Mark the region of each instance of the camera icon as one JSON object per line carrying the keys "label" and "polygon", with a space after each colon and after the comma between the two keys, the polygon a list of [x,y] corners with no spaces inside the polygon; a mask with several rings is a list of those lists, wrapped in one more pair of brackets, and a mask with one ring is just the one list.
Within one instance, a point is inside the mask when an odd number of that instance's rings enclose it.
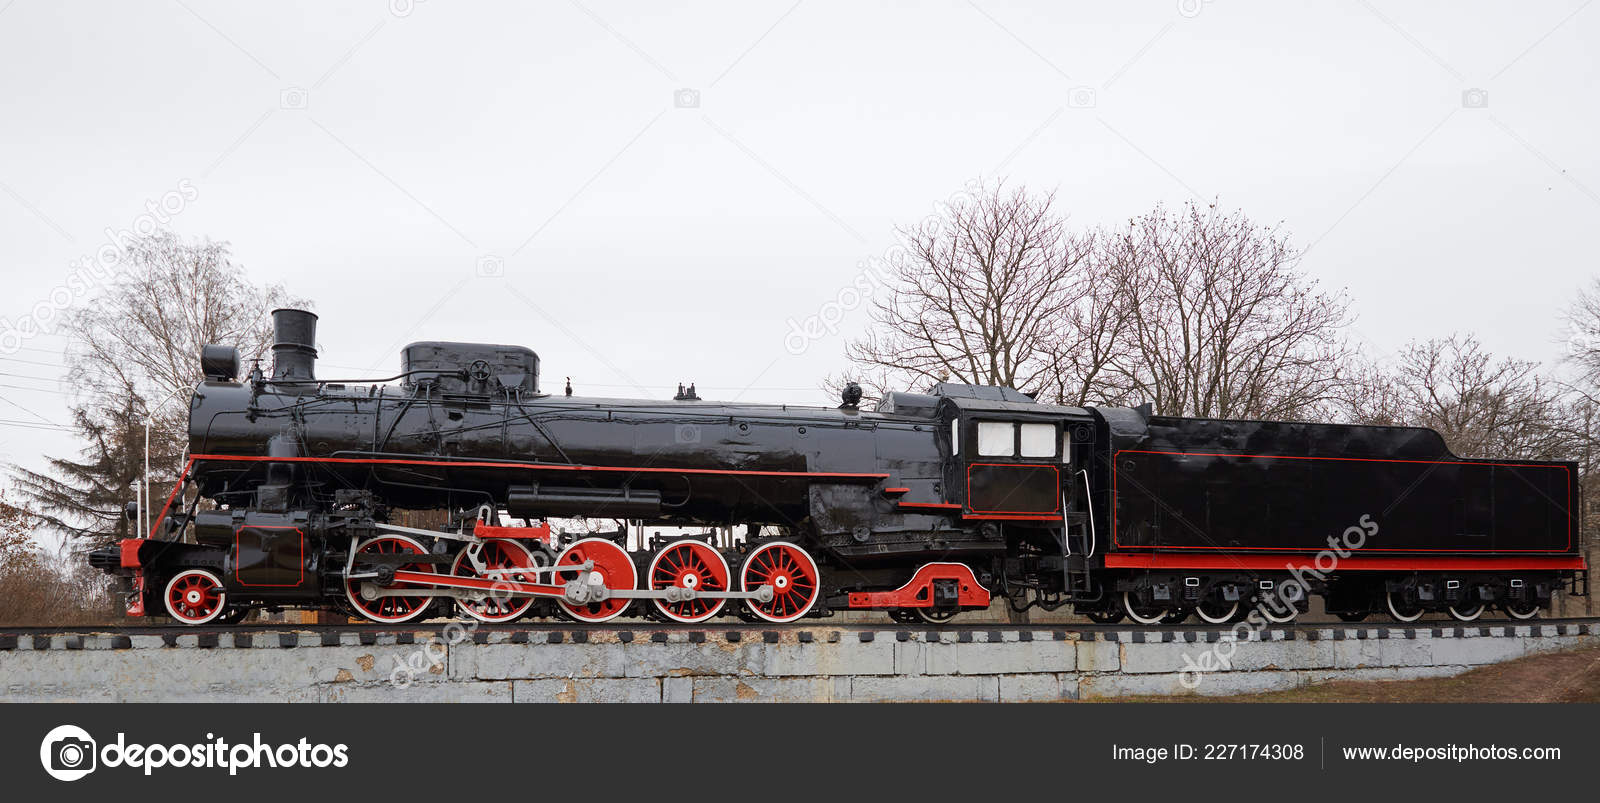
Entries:
{"label": "camera icon", "polygon": [[392,15],[398,18],[404,18],[409,16],[415,11],[416,5],[427,0],[390,0],[389,4],[389,10]]}
{"label": "camera icon", "polygon": [[494,278],[502,278],[505,274],[505,266],[503,258],[496,255],[486,255],[479,258],[477,264],[477,273],[479,277]]}
{"label": "camera icon", "polygon": [[1087,86],[1080,86],[1070,89],[1067,98],[1067,107],[1072,108],[1094,108],[1097,103],[1097,93],[1095,88]]}
{"label": "camera icon", "polygon": [[1463,108],[1472,109],[1478,109],[1487,108],[1488,104],[1488,94],[1487,90],[1479,88],[1470,88],[1462,91],[1462,104]]}
{"label": "camera icon", "polygon": [[701,442],[702,435],[700,426],[693,424],[680,424],[676,426],[674,435],[676,444],[697,444]]}
{"label": "camera icon", "polygon": [[308,91],[299,87],[290,87],[280,91],[280,108],[287,110],[304,110],[308,108]]}
{"label": "camera icon", "polygon": [[73,725],[62,725],[50,731],[41,743],[40,756],[42,765],[47,774],[58,780],[65,781],[77,780],[94,771],[97,765],[97,745],[94,739],[83,729]]}
{"label": "camera icon", "polygon": [[701,104],[701,94],[699,90],[687,88],[682,88],[674,91],[673,96],[673,102],[675,107],[681,109],[690,109],[699,108]]}

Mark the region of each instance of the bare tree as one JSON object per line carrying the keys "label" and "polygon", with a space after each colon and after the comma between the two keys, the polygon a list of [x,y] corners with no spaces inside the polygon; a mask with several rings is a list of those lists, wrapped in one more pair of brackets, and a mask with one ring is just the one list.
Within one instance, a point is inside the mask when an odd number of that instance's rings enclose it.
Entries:
{"label": "bare tree", "polygon": [[1161,414],[1240,418],[1308,417],[1338,397],[1349,378],[1344,366],[1353,353],[1342,333],[1350,321],[1348,299],[1341,293],[1324,293],[1298,270],[1298,252],[1280,230],[1254,224],[1243,213],[1190,204],[1175,212],[1160,206],[1118,228],[1076,234],[1053,209],[1055,197],[996,187],[967,204],[954,206],[949,220],[899,232],[909,245],[905,258],[892,265],[895,281],[873,310],[875,329],[846,347],[855,373],[876,390],[948,380],[1013,387],[1064,405],[1151,403]]}
{"label": "bare tree", "polygon": [[[1564,336],[1566,348],[1565,364],[1576,374],[1565,386],[1571,397],[1566,418],[1567,426],[1573,445],[1572,459],[1579,460],[1583,498],[1585,502],[1583,534],[1588,564],[1594,567],[1600,560],[1600,486],[1600,411],[1600,277],[1595,277],[1579,292],[1567,310]],[[1585,614],[1592,614],[1595,605],[1593,596],[1584,599],[1582,609]],[[1567,613],[1576,613],[1579,609],[1575,599],[1562,600]]]}
{"label": "bare tree", "polygon": [[1089,250],[1087,238],[1073,234],[1053,208],[1054,194],[1032,195],[1025,189],[996,186],[949,207],[948,219],[898,230],[907,248],[889,263],[892,279],[886,295],[874,300],[871,313],[877,329],[846,345],[846,355],[873,385],[921,386],[945,380],[1007,386],[1034,392],[1047,390],[1056,367],[1049,351],[1062,334],[1072,308],[1082,302],[1088,290],[1083,269]]}
{"label": "bare tree", "polygon": [[128,533],[119,508],[134,497],[134,486],[143,471],[145,421],[153,417],[151,440],[152,499],[168,492],[177,478],[186,441],[187,407],[173,402],[201,379],[198,354],[205,343],[237,345],[246,359],[262,356],[272,340],[270,312],[276,306],[304,304],[277,286],[258,287],[249,282],[243,269],[231,261],[226,243],[204,241],[188,243],[165,231],[132,244],[122,278],[89,304],[69,311],[62,331],[72,339],[69,361],[71,383],[79,392],[72,404],[72,417],[83,446],[77,458],[49,458],[49,470],[40,473],[13,465],[10,475],[18,491],[45,524],[65,533],[79,546]]}
{"label": "bare tree", "polygon": [[1591,389],[1600,389],[1600,276],[1591,280],[1589,286],[1579,291],[1565,314],[1565,330],[1567,350],[1566,362],[1577,369],[1577,386],[1590,396]]}
{"label": "bare tree", "polygon": [[1350,423],[1380,426],[1410,426],[1413,418],[1394,370],[1360,353],[1350,357],[1345,369],[1348,379],[1337,398],[1327,410],[1329,418]]}
{"label": "bare tree", "polygon": [[1080,406],[1093,403],[1107,405],[1137,403],[1126,386],[1113,383],[1119,368],[1130,360],[1129,336],[1135,307],[1122,301],[1123,277],[1130,267],[1119,261],[1123,255],[1110,237],[1093,238],[1091,256],[1082,278],[1078,298],[1065,311],[1064,318],[1055,328],[1056,336],[1043,343],[1043,351],[1048,367],[1046,378],[1047,396],[1056,403]]}
{"label": "bare tree", "polygon": [[1307,416],[1336,397],[1346,378],[1344,365],[1353,352],[1342,335],[1350,321],[1348,299],[1341,293],[1324,293],[1298,269],[1299,253],[1280,229],[1255,224],[1242,213],[1189,203],[1175,213],[1161,206],[1108,234],[1103,267],[1116,284],[1127,354],[1113,359],[1104,381],[1118,396],[1148,399],[1160,414],[1208,417],[1281,419]]}
{"label": "bare tree", "polygon": [[227,243],[207,240],[190,243],[167,231],[139,240],[130,250],[126,276],[92,303],[69,312],[64,329],[75,343],[70,355],[72,368],[95,386],[129,386],[153,404],[190,389],[199,378],[198,356],[201,345],[215,343],[238,346],[245,360],[263,357],[273,338],[269,313],[276,307],[306,303],[289,297],[281,286],[252,286],[242,268],[231,261]]}
{"label": "bare tree", "polygon": [[1361,423],[1395,423],[1427,427],[1438,431],[1454,454],[1464,457],[1550,460],[1571,458],[1574,446],[1568,408],[1559,387],[1538,376],[1536,363],[1491,355],[1473,336],[1455,336],[1408,344],[1399,354],[1398,363],[1382,381],[1388,383],[1389,408],[1355,411]]}

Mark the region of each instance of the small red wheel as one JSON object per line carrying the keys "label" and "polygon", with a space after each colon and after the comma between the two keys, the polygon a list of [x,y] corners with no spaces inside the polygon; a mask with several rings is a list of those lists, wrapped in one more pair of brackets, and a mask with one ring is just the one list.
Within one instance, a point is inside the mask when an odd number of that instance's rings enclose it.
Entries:
{"label": "small red wheel", "polygon": [[[464,547],[451,566],[451,575],[524,583],[539,583],[538,575],[526,571],[541,564],[526,547],[515,541],[501,539],[483,540],[479,558],[485,570],[481,573],[475,568]],[[533,597],[509,595],[502,589],[492,589],[480,598],[457,597],[458,608],[465,614],[481,621],[492,623],[510,622],[524,615],[534,603]]]}
{"label": "small red wheel", "polygon": [[168,614],[175,620],[185,625],[198,625],[208,623],[219,617],[226,609],[226,597],[220,577],[210,571],[199,569],[191,569],[178,573],[167,583],[163,597]]}
{"label": "small red wheel", "polygon": [[[727,591],[730,587],[731,573],[725,560],[719,552],[704,542],[695,540],[679,540],[663,548],[651,562],[647,575],[650,589],[661,590],[674,587],[702,591]],[[672,603],[660,598],[653,599],[654,606],[668,618],[679,623],[692,623],[704,621],[716,615],[726,603],[726,599],[696,598]]]}
{"label": "small red wheel", "polygon": [[[557,559],[556,566],[575,566],[593,560],[593,569],[586,573],[575,570],[556,572],[557,582],[563,584],[578,580],[613,590],[635,589],[637,581],[637,572],[631,558],[623,548],[608,540],[600,538],[587,538],[578,541],[566,548]],[[575,605],[563,598],[558,600],[558,605],[568,614],[581,621],[595,623],[611,620],[621,615],[628,609],[631,599],[610,597],[600,602]]]}
{"label": "small red wheel", "polygon": [[[376,622],[390,624],[404,623],[420,617],[431,607],[434,596],[382,596],[372,599],[363,598],[360,587],[369,581],[365,579],[345,579],[345,590],[348,601],[363,617]],[[361,543],[356,549],[358,564],[362,555],[428,554],[428,550],[419,542],[405,535],[389,534],[376,537]],[[436,573],[433,564],[411,563],[393,566],[398,571]],[[397,581],[390,589],[414,587]]]}
{"label": "small red wheel", "polygon": [[762,545],[753,551],[746,560],[741,571],[741,587],[745,592],[753,591],[763,585],[770,585],[773,589],[773,598],[767,602],[759,602],[753,599],[746,600],[746,604],[755,615],[770,622],[782,623],[795,621],[808,613],[819,597],[820,586],[818,569],[813,559],[803,548],[789,542],[773,541]]}

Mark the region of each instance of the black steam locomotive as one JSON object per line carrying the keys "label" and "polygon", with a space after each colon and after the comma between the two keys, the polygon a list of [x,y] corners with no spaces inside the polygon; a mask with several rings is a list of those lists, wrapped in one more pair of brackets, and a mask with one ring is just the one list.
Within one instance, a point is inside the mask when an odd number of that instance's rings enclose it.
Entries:
{"label": "black steam locomotive", "polygon": [[[608,399],[540,392],[538,356],[523,347],[427,341],[405,347],[401,373],[379,385],[320,380],[314,375],[316,315],[279,309],[271,376],[256,368],[242,379],[236,350],[208,345],[201,356],[204,379],[190,398],[188,459],[182,477],[146,535],[91,554],[91,564],[126,578],[130,614],[161,613],[184,624],[238,621],[254,609],[327,608],[388,625],[456,612],[492,623],[548,615],[599,623],[629,613],[682,624],[728,615],[780,623],[842,611],[880,610],[901,621],[941,622],[1002,597],[1015,608],[1066,606],[1101,622],[1174,623],[1193,615],[1217,624],[1257,613],[1269,621],[1289,621],[1320,595],[1327,610],[1353,622],[1378,612],[1406,622],[1437,611],[1468,621],[1493,608],[1519,619],[1534,617],[1558,592],[1586,593],[1587,571],[1578,551],[1579,503],[1576,464],[1458,459],[1430,429],[1154,417],[1147,408],[1080,408],[1042,404],[1012,389],[939,383],[927,393],[890,393],[869,411],[851,387],[837,408],[703,402],[690,386],[668,401]],[[585,533],[562,533],[550,521],[580,520]]]}

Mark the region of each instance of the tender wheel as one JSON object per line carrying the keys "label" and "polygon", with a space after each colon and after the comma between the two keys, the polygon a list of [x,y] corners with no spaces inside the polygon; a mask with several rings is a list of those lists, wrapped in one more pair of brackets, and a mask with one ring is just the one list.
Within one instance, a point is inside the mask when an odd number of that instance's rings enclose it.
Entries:
{"label": "tender wheel", "polygon": [[1123,596],[1123,607],[1129,619],[1139,624],[1148,625],[1154,625],[1161,624],[1168,613],[1165,608],[1158,606],[1144,606],[1137,602],[1132,591],[1126,591]]}
{"label": "tender wheel", "polygon": [[[371,581],[364,579],[345,579],[345,589],[347,600],[361,616],[378,623],[397,624],[412,621],[424,615],[429,609],[434,598],[430,596],[384,596],[368,599],[362,595],[362,586]],[[356,549],[356,563],[360,564],[362,555],[425,555],[429,552],[420,542],[407,536],[396,534],[386,534],[362,542]],[[384,567],[398,571],[436,573],[434,564],[413,563]],[[403,582],[381,591],[411,587]]]}
{"label": "tender wheel", "polygon": [[212,572],[201,569],[191,569],[178,573],[167,583],[163,597],[168,615],[181,624],[190,625],[206,624],[216,619],[226,611],[226,597],[221,580]]}
{"label": "tender wheel", "polygon": [[1455,605],[1449,606],[1449,612],[1452,617],[1459,621],[1467,622],[1476,620],[1481,616],[1485,608],[1484,604],[1480,602],[1461,606]]}
{"label": "tender wheel", "polygon": [[1228,602],[1220,598],[1220,595],[1208,595],[1206,599],[1201,600],[1195,609],[1196,615],[1202,620],[1211,624],[1225,624],[1231,621],[1238,611],[1241,603],[1237,600]]}
{"label": "tender wheel", "polygon": [[1509,616],[1518,620],[1528,620],[1540,615],[1540,606],[1535,602],[1511,602],[1502,606],[1502,610]]}
{"label": "tender wheel", "polygon": [[[661,590],[674,587],[699,591],[727,592],[731,584],[731,572],[726,561],[718,551],[702,541],[694,540],[681,540],[670,544],[660,551],[651,562],[647,574],[650,590]],[[671,621],[683,623],[694,623],[708,620],[720,612],[727,600],[698,598],[674,602],[659,598],[651,600],[656,609]]]}
{"label": "tender wheel", "polygon": [[[476,568],[468,555],[469,547],[460,550],[451,566],[451,574],[455,576],[528,583],[540,583],[540,576],[527,571],[542,565],[543,556],[536,556],[520,543],[506,539],[489,539],[482,542],[479,559],[483,565],[482,573]],[[492,590],[480,598],[457,598],[457,607],[466,615],[484,622],[493,623],[511,622],[525,615],[535,602],[532,597],[510,595],[502,591]]]}
{"label": "tender wheel", "polygon": [[1402,592],[1390,591],[1387,595],[1386,603],[1390,614],[1395,620],[1406,623],[1418,621],[1425,612],[1420,604],[1406,600]]}
{"label": "tender wheel", "polygon": [[1125,615],[1124,611],[1120,608],[1114,608],[1106,610],[1091,610],[1079,611],[1079,613],[1097,624],[1114,624],[1122,621]]}
{"label": "tender wheel", "polygon": [[747,608],[758,617],[769,622],[782,623],[798,620],[811,610],[820,595],[820,577],[817,566],[806,550],[792,543],[781,541],[772,541],[757,547],[746,559],[741,570],[741,588],[745,591],[753,591],[763,585],[771,585],[774,593],[771,600],[763,603],[752,599],[746,601]]}
{"label": "tender wheel", "polygon": [[1265,621],[1274,624],[1286,624],[1294,621],[1300,614],[1298,607],[1293,603],[1285,601],[1278,590],[1274,589],[1259,589],[1252,601],[1252,610],[1257,611]]}
{"label": "tender wheel", "polygon": [[[614,590],[637,588],[637,571],[628,553],[614,542],[599,538],[585,538],[567,547],[557,559],[556,566],[575,566],[593,560],[594,568],[586,573],[576,570],[556,572],[557,583],[564,584],[581,579],[592,587],[599,586]],[[575,605],[564,598],[558,600],[558,606],[568,615],[580,621],[592,623],[605,622],[622,615],[629,607],[631,600],[626,598],[609,597],[601,601]]]}
{"label": "tender wheel", "polygon": [[1262,609],[1262,615],[1265,620],[1271,623],[1278,624],[1286,624],[1295,621],[1299,615],[1299,611],[1295,608],[1291,608],[1286,612],[1282,613],[1278,613],[1269,608]]}

